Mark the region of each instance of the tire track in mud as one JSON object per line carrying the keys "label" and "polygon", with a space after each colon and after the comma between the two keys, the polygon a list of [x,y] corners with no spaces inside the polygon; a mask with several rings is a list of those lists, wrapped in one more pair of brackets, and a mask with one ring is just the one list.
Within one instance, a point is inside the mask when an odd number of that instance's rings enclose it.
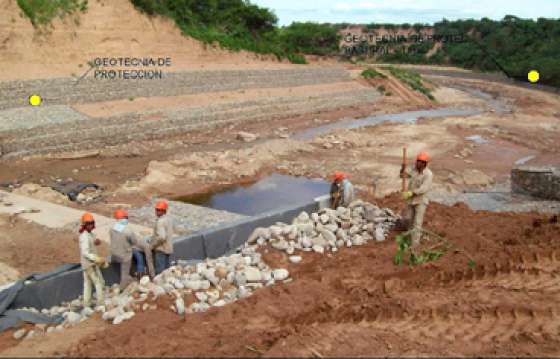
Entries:
{"label": "tire track in mud", "polygon": [[[414,278],[402,280],[401,288],[391,295],[394,305],[379,303],[373,298],[368,301],[363,294],[375,292],[371,289],[365,290],[364,285],[350,281],[345,288],[348,292],[356,294],[356,302],[333,306],[323,303],[296,320],[301,324],[299,331],[307,336],[306,347],[321,348],[328,353],[337,349],[329,345],[333,340],[344,346],[351,342],[354,330],[347,326],[357,327],[373,336],[386,335],[400,337],[409,342],[422,343],[441,341],[447,343],[461,342],[466,343],[475,342],[485,346],[522,340],[538,343],[553,340],[560,332],[560,250],[554,249],[536,251],[514,256],[505,262],[481,265],[463,270],[441,272],[424,286],[417,287]],[[427,299],[407,303],[405,298],[409,294],[413,296],[422,295]],[[329,327],[329,333],[325,333],[325,326]]]}

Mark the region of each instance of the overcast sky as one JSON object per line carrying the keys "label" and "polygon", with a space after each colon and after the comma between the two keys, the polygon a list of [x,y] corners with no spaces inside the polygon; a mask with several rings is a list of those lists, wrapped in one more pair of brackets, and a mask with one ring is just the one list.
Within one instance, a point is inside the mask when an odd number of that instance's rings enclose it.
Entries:
{"label": "overcast sky", "polygon": [[479,19],[483,17],[494,19],[500,19],[509,14],[524,18],[552,17],[560,18],[560,0],[414,0],[323,0],[319,1],[303,0],[251,0],[252,3],[273,9],[279,19],[280,25],[287,25],[294,21],[337,22],[364,23],[378,22],[395,23],[431,23],[439,21],[443,18],[451,20],[462,18],[472,18]]}

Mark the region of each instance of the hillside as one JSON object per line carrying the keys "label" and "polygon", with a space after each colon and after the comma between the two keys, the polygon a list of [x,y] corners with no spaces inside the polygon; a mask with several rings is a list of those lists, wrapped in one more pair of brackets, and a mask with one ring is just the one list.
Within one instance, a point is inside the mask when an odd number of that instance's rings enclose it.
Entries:
{"label": "hillside", "polygon": [[289,66],[278,62],[274,56],[264,56],[242,51],[232,52],[204,44],[191,38],[183,36],[172,20],[161,17],[150,17],[140,12],[127,0],[115,0],[107,1],[93,0],[89,2],[87,11],[61,19],[54,19],[48,33],[40,33],[22,13],[15,0],[0,0],[0,56],[2,62],[1,80],[28,79],[79,76],[87,70],[87,62],[97,57],[130,57],[134,56],[171,57],[172,65],[168,71],[189,70],[250,68],[275,68]]}

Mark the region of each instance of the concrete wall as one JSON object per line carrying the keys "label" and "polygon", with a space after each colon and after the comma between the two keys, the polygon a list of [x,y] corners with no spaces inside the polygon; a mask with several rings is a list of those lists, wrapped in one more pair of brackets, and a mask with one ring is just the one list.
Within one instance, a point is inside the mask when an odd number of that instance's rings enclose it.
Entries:
{"label": "concrete wall", "polygon": [[[321,197],[310,202],[278,209],[252,217],[243,219],[179,238],[174,241],[174,253],[171,260],[202,260],[206,258],[215,258],[232,252],[237,248],[244,244],[254,229],[258,227],[267,227],[277,222],[290,223],[301,211],[314,212],[325,206],[325,198]],[[76,298],[83,292],[82,270],[72,270],[44,280],[29,283],[21,290],[10,308],[14,309],[24,307],[34,307],[38,309],[48,308]],[[119,282],[119,266],[115,264],[102,272],[107,286]]]}
{"label": "concrete wall", "polygon": [[560,169],[551,167],[520,166],[512,169],[511,173],[512,185],[512,192],[549,200],[560,200]]}

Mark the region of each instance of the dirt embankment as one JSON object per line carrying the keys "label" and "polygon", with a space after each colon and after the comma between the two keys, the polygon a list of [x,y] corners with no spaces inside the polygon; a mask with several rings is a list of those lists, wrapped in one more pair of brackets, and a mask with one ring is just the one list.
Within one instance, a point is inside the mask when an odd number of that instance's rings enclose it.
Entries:
{"label": "dirt embankment", "polygon": [[99,57],[170,57],[172,65],[164,71],[178,71],[238,68],[274,68],[291,65],[280,63],[270,56],[263,56],[243,51],[236,53],[214,47],[184,36],[171,20],[160,17],[149,17],[137,11],[129,0],[118,0],[104,1],[98,0],[88,1],[88,11],[63,19],[54,19],[51,27],[39,34],[27,17],[23,16],[16,2],[12,0],[0,0],[0,57],[3,61],[0,80],[17,80],[58,77],[81,76],[88,68],[87,62]]}
{"label": "dirt embankment", "polygon": [[[305,254],[302,264],[289,264],[285,255],[272,250],[264,256],[272,265],[288,267],[294,282],[260,290],[252,297],[206,313],[190,315],[183,319],[165,309],[138,314],[135,318],[118,326],[109,326],[103,331],[84,339],[66,354],[74,356],[117,356],[121,355],[178,356],[329,356],[380,355],[394,356],[411,355],[495,355],[500,356],[523,355],[558,355],[560,344],[557,334],[560,323],[558,312],[559,287],[555,278],[560,267],[560,247],[555,240],[560,234],[558,219],[534,214],[500,214],[471,211],[463,205],[448,207],[432,203],[426,217],[427,228],[449,239],[455,246],[469,253],[477,264],[469,268],[467,255],[452,251],[436,262],[413,268],[395,266],[392,261],[397,247],[393,240],[345,249],[334,255]],[[403,206],[396,194],[379,202],[397,209]]]}

